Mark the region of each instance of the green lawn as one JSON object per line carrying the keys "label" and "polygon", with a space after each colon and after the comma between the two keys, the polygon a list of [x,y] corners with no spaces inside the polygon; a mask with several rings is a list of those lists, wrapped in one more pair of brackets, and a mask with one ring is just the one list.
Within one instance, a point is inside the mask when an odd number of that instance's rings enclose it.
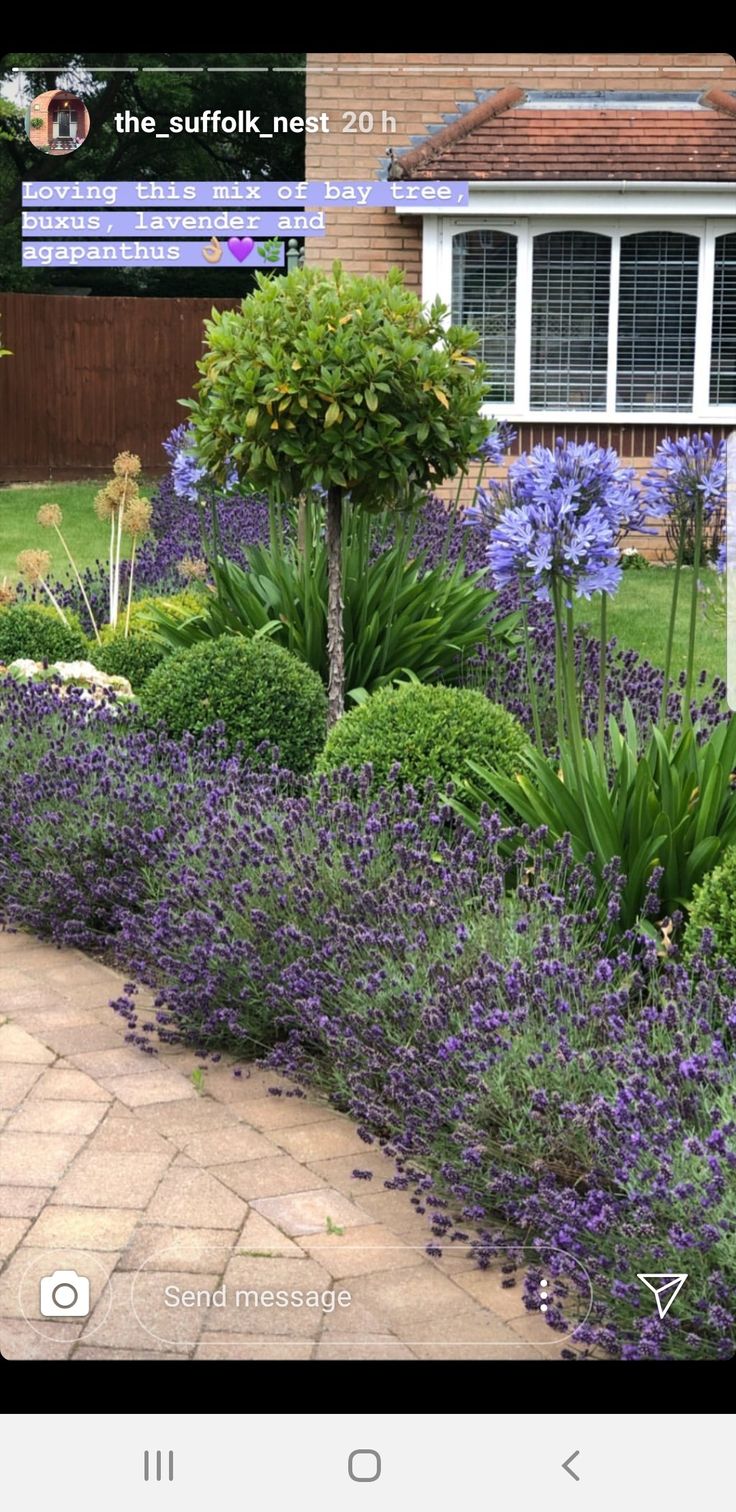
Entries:
{"label": "green lawn", "polygon": [[[672,568],[654,566],[646,571],[624,571],[620,589],[608,606],[608,634],[617,637],[621,645],[634,648],[657,666],[664,667],[674,573]],[[705,668],[711,676],[726,677],[726,622],[703,612],[702,599],[698,615],[695,664],[697,672]],[[692,570],[684,567],[680,585],[672,667],[674,677],[686,666],[692,584]],[[589,624],[592,634],[598,634],[599,618],[598,602],[579,600],[575,604],[576,622]],[[712,585],[716,576],[710,569],[700,574],[701,581]]]}
{"label": "green lawn", "polygon": [[[0,583],[6,575],[10,583],[18,582],[16,559],[20,551],[30,547],[48,549],[52,552],[51,580],[69,580],[71,570],[55,531],[38,525],[35,517],[41,505],[48,502],[58,503],[63,513],[62,532],[80,570],[94,565],[96,559],[107,560],[109,553],[109,530],[97,517],[92,505],[95,495],[108,479],[101,479],[80,483],[50,483],[0,487]],[[147,496],[155,487],[155,481],[140,479],[140,492]]]}

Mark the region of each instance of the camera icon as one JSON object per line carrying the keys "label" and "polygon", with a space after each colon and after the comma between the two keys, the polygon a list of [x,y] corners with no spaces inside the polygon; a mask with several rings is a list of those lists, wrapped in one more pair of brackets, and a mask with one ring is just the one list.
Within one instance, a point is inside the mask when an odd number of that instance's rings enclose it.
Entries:
{"label": "camera icon", "polygon": [[90,1312],[90,1280],[72,1270],[58,1270],[50,1275],[40,1279],[40,1312],[44,1318],[86,1318]]}

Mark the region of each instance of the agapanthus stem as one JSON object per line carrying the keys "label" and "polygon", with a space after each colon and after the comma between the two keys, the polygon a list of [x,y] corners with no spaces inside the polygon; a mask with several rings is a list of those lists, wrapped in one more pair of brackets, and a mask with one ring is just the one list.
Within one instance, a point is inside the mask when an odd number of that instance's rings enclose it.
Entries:
{"label": "agapanthus stem", "polygon": [[[575,771],[578,783],[582,784],[584,766],[583,745],[577,695],[574,634],[574,617],[572,607],[568,605],[566,609],[566,656],[565,660],[566,674],[567,710],[568,727]],[[566,586],[564,591],[568,591]]]}
{"label": "agapanthus stem", "polygon": [[69,561],[78,583],[94,632],[97,642],[100,643],[100,637],[98,629],[90,603],[81,577],[75,562],[62,533],[59,527],[55,526],[56,532]]}
{"label": "agapanthus stem", "polygon": [[703,509],[702,496],[698,493],[695,509],[695,530],[693,575],[691,597],[686,683],[684,696],[685,706],[683,711],[684,719],[690,722],[694,679],[694,664],[699,585],[699,574],[702,556],[703,532]]}
{"label": "agapanthus stem", "polygon": [[531,651],[531,643],[527,607],[524,601],[523,610],[523,622],[526,664],[529,693],[535,737],[535,743],[539,752],[543,752],[541,724],[535,679]]}
{"label": "agapanthus stem", "polygon": [[686,528],[685,523],[681,520],[679,531],[677,556],[666,648],[664,678],[659,723],[661,728],[666,724],[672,660],[673,644],[677,613],[680,581],[684,557]]}
{"label": "agapanthus stem", "polygon": [[129,635],[129,631],[134,572],[137,539],[134,535],[132,546],[127,601],[124,635],[126,639]]}
{"label": "agapanthus stem", "polygon": [[563,639],[561,605],[561,598],[556,581],[553,586],[553,602],[555,633],[555,666],[554,689],[558,731],[558,742],[561,755],[566,736],[564,704],[565,666],[565,657]]}
{"label": "agapanthus stem", "polygon": [[598,716],[597,739],[599,758],[602,768],[605,760],[606,682],[607,642],[607,617],[608,595],[605,591],[601,593],[600,616],[599,675],[598,702]]}
{"label": "agapanthus stem", "polygon": [[450,511],[448,511],[448,524],[444,540],[441,561],[442,565],[446,562],[449,549],[449,545],[456,525],[462,487],[464,482],[467,477],[467,469],[462,469],[459,476],[459,480],[453,505]]}
{"label": "agapanthus stem", "polygon": [[69,628],[69,623],[65,614],[49,586],[42,577],[39,580],[43,589],[47,594],[53,606],[59,615],[65,625]]}

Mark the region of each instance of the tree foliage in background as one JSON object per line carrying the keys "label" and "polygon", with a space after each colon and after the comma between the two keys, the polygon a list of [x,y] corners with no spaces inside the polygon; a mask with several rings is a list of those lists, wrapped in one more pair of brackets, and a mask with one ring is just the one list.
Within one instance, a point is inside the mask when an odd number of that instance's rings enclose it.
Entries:
{"label": "tree foliage in background", "polygon": [[[179,135],[166,140],[141,132],[119,135],[113,119],[118,110],[153,116],[161,127],[172,115],[201,115],[206,108],[220,108],[227,116],[249,107],[265,127],[274,115],[304,114],[304,73],[210,72],[212,68],[298,67],[305,59],[300,53],[70,53],[7,53],[0,58],[0,84],[6,92],[14,83],[13,67],[24,69],[33,97],[57,85],[55,75],[33,69],[38,61],[57,66],[66,88],[83,98],[90,114],[90,133],[82,148],[63,157],[42,156],[25,137],[23,109],[0,97],[0,288],[23,292],[50,292],[56,286],[70,286],[70,268],[21,268],[21,182],[26,179],[63,180],[240,180],[248,178],[302,180],[304,172],[304,136],[288,133],[264,142],[258,134]],[[84,283],[96,294],[133,294],[230,297],[249,292],[253,273],[225,261],[221,267],[184,270],[171,266],[83,267]],[[203,69],[193,73],[141,72],[146,66]],[[90,74],[89,70],[106,68],[138,71]],[[147,202],[145,209],[166,208],[166,202]]]}

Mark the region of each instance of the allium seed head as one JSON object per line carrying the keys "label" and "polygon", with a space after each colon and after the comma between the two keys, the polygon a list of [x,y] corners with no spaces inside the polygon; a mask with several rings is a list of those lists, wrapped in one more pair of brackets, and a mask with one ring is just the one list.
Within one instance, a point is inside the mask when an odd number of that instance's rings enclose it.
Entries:
{"label": "allium seed head", "polygon": [[9,605],[15,601],[16,595],[15,591],[8,582],[6,576],[0,584],[0,606],[5,606]]}
{"label": "allium seed head", "polygon": [[51,552],[40,549],[27,549],[19,554],[17,558],[17,566],[20,573],[29,583],[34,584],[47,577],[51,563]]}
{"label": "allium seed head", "polygon": [[177,570],[180,577],[186,581],[190,581],[194,580],[205,581],[207,574],[207,564],[204,559],[185,556],[182,560],[177,563]]}
{"label": "allium seed head", "polygon": [[120,478],[134,478],[138,476],[141,470],[141,460],[138,456],[127,451],[123,451],[115,457],[113,464],[113,470],[116,476]]}
{"label": "allium seed head", "polygon": [[60,506],[55,503],[47,503],[38,510],[37,517],[38,524],[46,528],[58,528],[62,522],[62,512]]}
{"label": "allium seed head", "polygon": [[150,500],[142,496],[133,498],[124,510],[123,517],[123,530],[133,536],[138,537],[146,534],[150,527],[152,508]]}

